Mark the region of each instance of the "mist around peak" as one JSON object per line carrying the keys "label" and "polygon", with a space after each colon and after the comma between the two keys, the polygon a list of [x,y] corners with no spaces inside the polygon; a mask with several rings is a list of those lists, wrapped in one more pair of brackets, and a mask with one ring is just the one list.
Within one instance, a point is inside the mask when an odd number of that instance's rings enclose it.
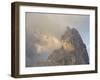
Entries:
{"label": "mist around peak", "polygon": [[65,65],[72,65],[85,64],[89,64],[89,60],[88,53],[86,47],[86,46],[83,41],[77,29],[68,27],[66,27],[66,29],[64,33],[62,34],[60,38],[57,37],[48,33],[38,32],[34,32],[31,34],[29,35],[32,35],[27,37],[29,38],[25,38],[27,39],[25,40],[30,42],[26,42],[26,67],[43,66],[48,66]]}

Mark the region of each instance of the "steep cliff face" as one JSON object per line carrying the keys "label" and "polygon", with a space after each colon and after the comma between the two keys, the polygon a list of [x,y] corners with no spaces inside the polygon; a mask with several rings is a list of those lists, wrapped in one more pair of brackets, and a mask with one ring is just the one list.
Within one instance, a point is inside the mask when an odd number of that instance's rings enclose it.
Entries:
{"label": "steep cliff face", "polygon": [[53,63],[53,65],[68,65],[83,64],[89,64],[89,59],[88,54],[86,49],[86,45],[84,44],[80,35],[78,31],[74,28],[71,29],[68,27],[64,34],[61,36],[62,46],[61,48],[56,50],[48,57],[48,61],[51,63]]}

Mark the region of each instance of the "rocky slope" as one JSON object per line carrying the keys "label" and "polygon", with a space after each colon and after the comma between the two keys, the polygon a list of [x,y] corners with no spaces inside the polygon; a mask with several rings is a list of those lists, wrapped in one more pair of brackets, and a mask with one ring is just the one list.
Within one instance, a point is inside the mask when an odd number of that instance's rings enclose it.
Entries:
{"label": "rocky slope", "polygon": [[63,44],[61,48],[54,51],[48,58],[49,62],[53,63],[53,65],[67,65],[82,64],[89,64],[89,59],[88,54],[86,49],[86,45],[84,44],[80,35],[78,31],[74,28],[70,29],[69,26],[63,35],[62,34],[61,40]]}

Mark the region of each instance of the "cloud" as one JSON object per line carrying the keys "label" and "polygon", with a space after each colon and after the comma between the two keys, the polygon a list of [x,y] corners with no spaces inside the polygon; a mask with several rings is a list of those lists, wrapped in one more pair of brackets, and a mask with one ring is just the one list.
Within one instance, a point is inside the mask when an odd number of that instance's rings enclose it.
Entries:
{"label": "cloud", "polygon": [[38,54],[45,53],[49,53],[50,51],[50,53],[54,50],[60,48],[61,48],[62,44],[60,40],[57,38],[51,35],[44,33],[46,34],[42,33],[38,34],[40,33],[38,33],[37,37],[34,37],[41,41],[37,42],[37,40],[34,44],[36,51]]}

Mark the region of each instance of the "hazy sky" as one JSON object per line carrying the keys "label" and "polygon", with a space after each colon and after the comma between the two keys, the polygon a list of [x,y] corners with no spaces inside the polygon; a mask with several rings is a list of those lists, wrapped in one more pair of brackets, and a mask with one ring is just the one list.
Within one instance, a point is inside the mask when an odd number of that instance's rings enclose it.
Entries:
{"label": "hazy sky", "polygon": [[90,27],[89,22],[90,22],[89,17],[88,15],[75,15],[71,14],[73,15],[65,14],[67,15],[63,14],[53,14],[37,13],[26,13],[26,20],[25,18],[26,22],[26,30],[28,30],[31,34],[31,32],[36,31],[45,32],[46,34],[46,32],[56,36],[56,37],[60,37],[65,31],[67,26],[71,27],[71,28],[75,27],[79,32],[81,36],[84,43],[86,44],[88,50],[89,48],[89,35],[90,37],[89,31],[90,33],[89,29],[89,25]]}

